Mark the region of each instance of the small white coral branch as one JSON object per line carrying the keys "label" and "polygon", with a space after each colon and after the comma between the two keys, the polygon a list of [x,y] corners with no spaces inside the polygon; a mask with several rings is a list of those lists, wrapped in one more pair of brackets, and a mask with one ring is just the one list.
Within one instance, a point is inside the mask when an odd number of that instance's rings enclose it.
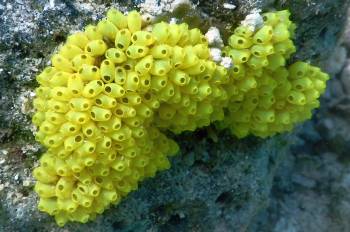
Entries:
{"label": "small white coral branch", "polygon": [[220,49],[218,48],[210,48],[210,54],[213,61],[221,65],[227,69],[231,68],[233,66],[233,62],[231,58],[229,57],[222,57],[222,54]]}

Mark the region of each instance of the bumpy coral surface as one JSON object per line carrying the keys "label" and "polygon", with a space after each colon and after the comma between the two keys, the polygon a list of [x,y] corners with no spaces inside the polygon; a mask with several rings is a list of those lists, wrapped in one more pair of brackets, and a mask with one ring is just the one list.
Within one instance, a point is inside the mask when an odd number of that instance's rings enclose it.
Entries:
{"label": "bumpy coral surface", "polygon": [[169,130],[177,134],[187,130],[192,131],[216,121],[222,121],[219,126],[231,129],[239,138],[251,134],[263,137],[290,129],[294,124],[310,117],[312,109],[318,106],[318,98],[324,89],[327,76],[318,69],[302,62],[298,62],[285,69],[286,61],[295,49],[290,37],[294,29],[287,11],[265,14],[265,26],[254,32],[242,26],[236,29],[235,34],[230,37],[229,44],[224,50],[233,60],[235,65],[230,71],[212,61],[206,39],[198,29],[189,29],[187,24],[168,24],[163,22],[148,26],[147,17],[144,21],[138,12],[132,11],[127,16],[112,8],[96,26],[88,25],[84,31],[69,36],[66,42],[52,58],[52,67],[48,67],[36,78],[40,85],[36,90],[34,105],[37,111],[33,117],[33,122],[39,129],[35,138],[49,149],[40,159],[40,165],[32,172],[37,180],[35,190],[40,196],[39,209],[54,216],[60,227],[68,221],[86,222],[118,202],[132,190],[137,189],[138,182],[170,167],[167,156],[176,154],[178,145],[161,132]]}

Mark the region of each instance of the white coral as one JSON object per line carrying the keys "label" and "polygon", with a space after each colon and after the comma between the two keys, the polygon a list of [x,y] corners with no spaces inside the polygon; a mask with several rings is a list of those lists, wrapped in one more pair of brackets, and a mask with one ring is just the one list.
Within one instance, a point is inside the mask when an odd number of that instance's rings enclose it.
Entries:
{"label": "white coral", "polygon": [[221,50],[217,48],[210,48],[210,54],[212,58],[213,61],[217,63],[221,62],[222,61]]}
{"label": "white coral", "polygon": [[233,62],[231,58],[229,57],[222,57],[222,60],[220,64],[221,65],[227,69],[231,68],[233,66]]}
{"label": "white coral", "polygon": [[243,21],[241,21],[241,25],[248,27],[249,29],[253,31],[257,30],[257,29],[262,27],[264,23],[263,18],[260,13],[261,11],[262,10],[254,9],[253,9],[250,14],[247,15]]}
{"label": "white coral", "polygon": [[221,37],[219,29],[215,27],[210,27],[208,31],[205,35],[205,36],[207,39],[209,44],[215,46],[219,47],[223,47],[223,41]]}

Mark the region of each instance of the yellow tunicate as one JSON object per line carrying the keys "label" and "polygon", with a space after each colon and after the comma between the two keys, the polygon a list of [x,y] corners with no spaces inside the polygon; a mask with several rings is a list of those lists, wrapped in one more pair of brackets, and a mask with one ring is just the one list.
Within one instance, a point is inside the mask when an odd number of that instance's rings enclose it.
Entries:
{"label": "yellow tunicate", "polygon": [[94,57],[103,55],[107,49],[107,47],[106,43],[102,40],[93,40],[88,43],[85,48],[85,52],[89,55],[93,56]]}
{"label": "yellow tunicate", "polygon": [[153,24],[152,34],[154,37],[157,44],[162,44],[166,43],[166,42],[168,38],[169,29],[167,28],[169,27],[167,23],[163,22],[161,22],[154,25]]}
{"label": "yellow tunicate", "polygon": [[131,32],[127,29],[123,29],[119,31],[118,31],[116,35],[115,42],[115,46],[116,48],[121,50],[124,51],[127,49],[130,44],[131,40]]}
{"label": "yellow tunicate", "polygon": [[101,34],[106,37],[112,41],[114,41],[116,34],[118,30],[116,26],[113,23],[106,19],[102,19],[97,25],[97,32]]}
{"label": "yellow tunicate", "polygon": [[235,35],[231,35],[229,39],[229,43],[231,47],[239,49],[249,48],[252,44],[252,41],[246,38],[239,36]]}
{"label": "yellow tunicate", "polygon": [[180,70],[173,70],[175,71],[171,71],[169,75],[170,80],[172,80],[174,84],[178,85],[179,86],[183,86],[187,84],[189,80],[189,75],[187,73]]}
{"label": "yellow tunicate", "polygon": [[76,134],[78,135],[74,135],[67,137],[64,141],[64,147],[66,151],[72,151],[81,146],[83,142],[83,138],[82,134]]}
{"label": "yellow tunicate", "polygon": [[35,192],[37,192],[40,197],[46,198],[55,197],[56,195],[55,189],[55,185],[46,184],[39,182],[35,187]]}
{"label": "yellow tunicate", "polygon": [[181,36],[178,43],[179,46],[184,46],[188,44],[189,44],[189,28],[188,24],[184,23],[178,25],[179,27],[180,32]]}
{"label": "yellow tunicate", "polygon": [[199,58],[195,55],[195,52],[193,48],[191,47],[186,47],[183,52],[184,52],[184,57],[181,63],[178,67],[178,68],[183,69],[185,69],[195,65],[199,62]]}
{"label": "yellow tunicate", "polygon": [[265,44],[269,42],[272,39],[273,35],[273,30],[272,26],[268,25],[265,25],[254,34],[253,38],[253,42],[256,44]]}
{"label": "yellow tunicate", "polygon": [[230,129],[235,136],[244,137],[251,134],[263,137],[290,130],[295,124],[311,117],[311,110],[319,105],[318,99],[324,90],[328,75],[306,63],[297,62],[289,67],[285,67],[295,47],[290,37],[294,34],[295,25],[288,19],[288,11],[263,14],[264,24],[255,31],[243,25],[236,28],[228,40],[228,46],[223,48],[223,56],[229,56],[233,62],[232,68],[226,68],[212,60],[207,40],[201,31],[184,23],[178,25],[164,22],[148,25],[150,17],[145,21],[138,12],[134,11],[126,15],[115,9],[109,9],[106,18],[93,25],[86,26],[84,30],[68,37],[66,42],[51,59],[52,67],[47,67],[36,78],[40,86],[35,90],[36,96],[33,103],[35,110],[32,121],[38,128],[34,138],[49,149],[40,159],[40,166],[34,169],[33,174],[37,181],[34,189],[40,197],[38,209],[54,216],[58,225],[62,226],[69,221],[86,223],[117,203],[131,191],[136,190],[140,181],[170,167],[168,156],[176,154],[179,149],[175,141],[169,139],[163,132],[180,134],[185,131],[192,131],[218,121],[218,126]]}
{"label": "yellow tunicate", "polygon": [[50,111],[48,111],[45,113],[45,117],[48,121],[49,122],[53,124],[60,125],[66,121],[64,115],[65,114],[62,114]]}
{"label": "yellow tunicate", "polygon": [[152,66],[150,70],[150,72],[152,75],[161,76],[165,75],[169,72],[171,68],[171,64],[170,60],[166,59],[159,59],[161,60],[156,60],[154,61]]}
{"label": "yellow tunicate", "polygon": [[90,116],[91,116],[93,120],[98,121],[106,121],[110,119],[111,115],[112,115],[110,110],[94,106],[91,109]]}
{"label": "yellow tunicate", "polygon": [[135,71],[140,75],[145,75],[149,72],[153,65],[154,60],[152,55],[148,55],[140,60],[135,66]]}
{"label": "yellow tunicate", "polygon": [[267,64],[266,68],[272,70],[276,70],[276,69],[285,65],[286,61],[282,54],[276,53],[277,54],[273,54],[269,56],[268,57],[268,66]]}
{"label": "yellow tunicate", "polygon": [[[99,32],[98,31],[96,26],[92,25],[89,25],[85,27],[85,33],[87,37],[90,41],[93,40],[99,40],[103,39],[103,35]],[[85,49],[85,46],[84,47]]]}
{"label": "yellow tunicate", "polygon": [[69,109],[68,105],[64,102],[59,101],[51,99],[51,100],[48,101],[48,105],[49,109],[53,110],[53,111],[62,113],[66,113]]}
{"label": "yellow tunicate", "polygon": [[291,91],[288,96],[287,98],[288,102],[290,102],[292,104],[300,105],[304,105],[306,102],[305,96],[301,93],[296,91]]}
{"label": "yellow tunicate", "polygon": [[85,136],[89,138],[89,137],[98,138],[100,132],[99,131],[94,122],[90,121],[89,122],[82,125],[82,131]]}
{"label": "yellow tunicate", "polygon": [[198,44],[194,46],[194,50],[197,56],[202,59],[206,59],[207,60],[210,55],[210,52],[207,45],[205,44]]}
{"label": "yellow tunicate", "polygon": [[77,46],[72,44],[66,44],[60,48],[59,53],[61,55],[67,59],[71,60],[72,59],[76,56],[82,54],[83,52],[83,50]]}
{"label": "yellow tunicate", "polygon": [[80,112],[70,111],[68,112],[67,112],[66,116],[67,120],[73,123],[79,124],[82,125],[80,124],[85,124],[89,119],[88,113],[84,112]]}
{"label": "yellow tunicate", "polygon": [[241,26],[237,27],[234,31],[234,33],[238,35],[239,36],[246,38],[249,38],[253,35],[254,31],[249,28],[245,26]]}
{"label": "yellow tunicate", "polygon": [[50,93],[51,97],[56,100],[61,101],[69,101],[69,99],[73,96],[67,87],[53,87]]}
{"label": "yellow tunicate", "polygon": [[86,85],[85,86],[82,92],[82,95],[87,98],[92,98],[96,96],[102,92],[104,88],[104,86],[103,82],[99,80],[94,80],[96,81],[91,81]]}
{"label": "yellow tunicate", "polygon": [[115,83],[119,84],[121,85],[125,83],[127,75],[125,68],[121,67],[116,67],[115,79]]}
{"label": "yellow tunicate", "polygon": [[52,64],[56,69],[67,72],[71,72],[73,69],[73,67],[70,61],[61,55],[59,54],[55,54],[51,59]]}
{"label": "yellow tunicate", "polygon": [[174,24],[170,24],[168,28],[168,37],[166,41],[170,46],[175,46],[179,41],[181,37],[181,34],[179,25]]}
{"label": "yellow tunicate", "polygon": [[303,62],[296,62],[289,67],[290,77],[294,79],[302,78],[306,73],[308,69],[308,64],[307,64]]}
{"label": "yellow tunicate", "polygon": [[132,11],[128,13],[127,18],[127,23],[129,31],[132,33],[136,32],[141,30],[142,20],[141,15],[136,11]]}
{"label": "yellow tunicate", "polygon": [[138,59],[143,57],[146,56],[149,50],[149,48],[145,46],[137,45],[132,45],[127,48],[126,53],[127,56],[132,59]]}
{"label": "yellow tunicate", "polygon": [[45,105],[45,100],[40,98],[36,98],[35,100],[34,98],[33,105],[36,110],[42,111],[45,111],[47,107],[46,103]]}
{"label": "yellow tunicate", "polygon": [[269,13],[264,13],[263,15],[263,19],[265,23],[273,26],[276,25],[279,21],[279,17],[276,13],[272,12],[267,12]]}
{"label": "yellow tunicate", "polygon": [[127,72],[127,73],[125,82],[124,87],[126,91],[135,91],[138,87],[140,80],[137,73],[133,71],[131,71]]}
{"label": "yellow tunicate", "polygon": [[131,40],[133,44],[138,45],[145,46],[149,46],[153,44],[154,43],[154,39],[151,33],[150,32],[142,31],[135,31],[132,35]]}
{"label": "yellow tunicate", "polygon": [[72,213],[77,209],[78,205],[79,204],[74,203],[70,197],[68,198],[64,198],[66,199],[60,198],[57,200],[58,206],[58,207],[60,210],[64,210],[69,212]]}
{"label": "yellow tunicate", "polygon": [[61,125],[60,129],[59,129],[62,134],[70,135],[74,135],[75,134],[80,130],[81,126],[78,124],[77,124],[70,122],[66,122]]}
{"label": "yellow tunicate", "polygon": [[42,211],[46,212],[50,215],[56,215],[58,212],[57,202],[55,198],[40,198],[39,205],[38,203],[38,208]]}
{"label": "yellow tunicate", "polygon": [[124,67],[125,71],[132,71],[134,66],[136,65],[137,61],[134,59],[129,59],[123,64],[123,69]]}
{"label": "yellow tunicate", "polygon": [[123,50],[116,48],[111,48],[106,51],[106,58],[107,58],[116,64],[122,63],[127,60],[127,58],[123,51]]}
{"label": "yellow tunicate", "polygon": [[121,119],[119,117],[111,116],[113,117],[109,120],[104,122],[99,122],[99,124],[100,128],[103,125],[105,128],[106,126],[105,131],[119,130],[120,129],[122,124],[121,123]]}
{"label": "yellow tunicate", "polygon": [[38,111],[40,112],[37,112],[33,115],[32,120],[33,124],[37,126],[41,125],[45,119],[45,113]]}
{"label": "yellow tunicate", "polygon": [[71,75],[70,75],[67,81],[67,87],[70,92],[73,95],[71,96],[77,97],[81,95],[84,87],[84,83],[82,77],[78,74],[73,74]]}
{"label": "yellow tunicate", "polygon": [[132,105],[137,105],[141,103],[141,96],[135,93],[130,92],[130,93],[125,94],[125,95],[121,100],[124,104],[134,106]]}
{"label": "yellow tunicate", "polygon": [[74,34],[68,36],[67,40],[67,44],[69,44],[77,46],[81,48],[82,49],[84,49],[89,40],[86,35],[82,32],[78,32]]}
{"label": "yellow tunicate", "polygon": [[128,25],[127,17],[121,12],[119,10],[112,8],[107,13],[107,19],[120,29],[126,28]]}
{"label": "yellow tunicate", "polygon": [[268,59],[265,57],[258,57],[252,56],[247,63],[250,68],[255,69],[261,69],[262,67],[266,67],[269,63]]}
{"label": "yellow tunicate", "polygon": [[100,79],[100,75],[99,68],[95,66],[84,64],[83,64],[78,71],[83,81],[87,81],[98,80]]}
{"label": "yellow tunicate", "polygon": [[75,71],[77,71],[85,64],[89,65],[93,65],[95,61],[95,59],[91,56],[87,54],[80,54],[76,56],[72,59],[72,64]]}
{"label": "yellow tunicate", "polygon": [[107,59],[101,62],[100,73],[102,80],[106,83],[108,83],[113,82],[113,81],[115,77],[115,67],[112,60],[109,60]]}
{"label": "yellow tunicate", "polygon": [[189,68],[182,70],[186,73],[190,75],[198,75],[202,73],[203,73],[206,68],[205,63],[203,60],[199,60],[197,63],[197,64],[194,65]]}
{"label": "yellow tunicate", "polygon": [[48,99],[50,96],[50,88],[48,87],[44,87],[45,86],[41,87],[38,87],[35,91],[36,96],[40,98]]}
{"label": "yellow tunicate", "polygon": [[[263,14],[264,24],[260,29],[255,32],[251,31],[243,26],[238,27],[230,38],[230,46],[224,48],[225,54],[231,54],[235,64],[230,71],[239,92],[232,95],[230,101],[228,109],[228,114],[222,123],[218,123],[220,127],[230,128],[231,132],[239,137],[244,137],[250,134],[262,137],[270,136],[283,131],[288,131],[297,123],[310,117],[312,109],[318,106],[318,100],[316,100],[324,90],[325,82],[328,78],[316,78],[323,73],[306,63],[299,61],[285,68],[287,60],[295,50],[295,46],[290,38],[294,33],[295,25],[288,19],[289,15],[288,11],[279,12]],[[251,55],[246,63],[241,62],[242,53],[247,53],[249,49]],[[252,43],[252,46],[246,47],[239,47],[238,39],[243,38],[241,44],[247,44]],[[231,92],[230,87],[224,87]]]}
{"label": "yellow tunicate", "polygon": [[171,49],[171,47],[165,44],[160,44],[162,45],[157,45],[152,48],[151,51],[150,51],[153,58],[160,59],[168,58],[170,56],[171,52],[170,47]]}
{"label": "yellow tunicate", "polygon": [[114,98],[118,98],[124,96],[125,92],[125,91],[122,86],[119,85],[114,83],[109,83],[104,86],[104,93],[109,96]]}
{"label": "yellow tunicate", "polygon": [[296,50],[296,49],[292,41],[289,39],[275,44],[274,46],[274,50],[277,52],[282,54],[285,58],[289,58],[291,54],[295,52]]}
{"label": "yellow tunicate", "polygon": [[175,94],[175,88],[174,86],[171,82],[169,83],[162,89],[161,89],[159,93],[159,97],[160,101],[164,101],[165,102],[170,100],[170,98],[172,98]]}
{"label": "yellow tunicate", "polygon": [[98,95],[95,99],[95,104],[98,106],[105,108],[114,108],[116,106],[117,102],[113,97],[110,97],[106,95],[102,94]]}
{"label": "yellow tunicate", "polygon": [[57,182],[56,187],[56,196],[59,198],[66,198],[70,197],[74,184],[74,180],[70,179],[72,178],[65,177],[61,177],[59,181]]}
{"label": "yellow tunicate", "polygon": [[69,103],[69,105],[72,110],[79,111],[86,111],[90,108],[92,104],[91,100],[84,98],[72,98]]}
{"label": "yellow tunicate", "polygon": [[130,117],[134,117],[136,115],[136,111],[133,107],[122,104],[117,104],[116,108],[114,110],[114,114],[119,117],[122,118]]}
{"label": "yellow tunicate", "polygon": [[270,44],[266,44],[268,45],[255,45],[251,48],[252,52],[253,55],[259,57],[265,57],[274,53],[274,47]]}
{"label": "yellow tunicate", "polygon": [[290,37],[290,33],[287,25],[283,23],[280,23],[276,25],[273,31],[273,35],[272,38],[274,42],[284,41],[288,39]]}
{"label": "yellow tunicate", "polygon": [[63,175],[63,177],[70,176],[72,173],[71,169],[68,165],[66,161],[62,159],[56,159],[55,168],[57,175],[58,175],[62,177]]}
{"label": "yellow tunicate", "polygon": [[230,50],[228,54],[232,60],[233,60],[234,64],[239,64],[247,62],[251,54],[250,50],[249,49],[245,49],[239,50],[233,49],[231,50]]}
{"label": "yellow tunicate", "polygon": [[172,56],[171,60],[173,64],[174,67],[176,68],[181,67],[179,66],[183,63],[185,56],[185,54],[182,47],[176,46],[172,49]]}

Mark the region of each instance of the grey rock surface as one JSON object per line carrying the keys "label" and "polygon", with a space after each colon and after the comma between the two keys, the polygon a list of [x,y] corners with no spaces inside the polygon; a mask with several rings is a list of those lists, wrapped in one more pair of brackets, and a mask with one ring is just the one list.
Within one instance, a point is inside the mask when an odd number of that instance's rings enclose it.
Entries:
{"label": "grey rock surface", "polygon": [[[141,1],[90,1],[76,0],[72,1],[60,0],[2,0],[0,4],[0,231],[169,231],[246,231],[250,229],[260,231],[254,222],[262,215],[276,217],[264,228],[274,228],[278,231],[288,231],[283,226],[290,221],[283,217],[278,220],[277,214],[267,213],[263,210],[269,206],[271,190],[276,169],[284,158],[289,157],[284,165],[293,166],[290,155],[286,155],[290,145],[294,140],[294,136],[279,136],[264,140],[252,138],[244,140],[234,140],[224,133],[220,133],[218,143],[213,143],[205,130],[191,135],[186,134],[175,138],[180,144],[182,153],[172,159],[172,168],[141,184],[138,191],[131,194],[119,205],[107,211],[95,221],[84,225],[71,223],[62,229],[55,225],[52,218],[36,210],[37,197],[32,190],[34,181],[31,172],[42,152],[40,146],[34,142],[30,120],[32,112],[31,101],[36,84],[35,75],[47,65],[51,54],[69,33],[83,28],[86,24],[94,22],[103,16],[108,7],[117,5],[123,9],[135,9]],[[206,1],[193,1],[193,5],[200,4],[194,9],[179,9],[171,14],[180,15],[183,20],[205,28],[212,24],[222,28],[232,28],[253,9],[267,10],[288,8],[292,11],[293,19],[298,25],[296,40],[299,50],[295,57],[299,59],[310,60],[315,64],[325,63],[335,47],[345,22],[348,0],[333,0],[315,1],[311,0],[293,1],[250,0],[224,1],[218,0],[208,5]],[[286,181],[284,187],[289,188],[294,184],[313,190],[318,184],[317,180],[293,171],[293,167],[280,170],[287,179],[293,175],[292,182]],[[307,136],[317,142],[327,140],[320,125],[315,133]],[[232,11],[222,8],[227,1],[238,8]],[[344,218],[349,209],[340,201],[342,213],[339,218]],[[325,133],[332,134],[332,125],[326,125]],[[172,0],[163,1],[165,6],[171,6]],[[338,177],[346,182],[346,174]],[[339,186],[344,192],[348,187]],[[277,193],[285,191],[281,186]],[[334,142],[338,141],[335,137],[330,135]],[[302,219],[295,218],[296,224]],[[315,195],[310,195],[308,199],[313,199]],[[269,207],[271,211],[278,208]],[[276,198],[272,198],[273,205]]]}

